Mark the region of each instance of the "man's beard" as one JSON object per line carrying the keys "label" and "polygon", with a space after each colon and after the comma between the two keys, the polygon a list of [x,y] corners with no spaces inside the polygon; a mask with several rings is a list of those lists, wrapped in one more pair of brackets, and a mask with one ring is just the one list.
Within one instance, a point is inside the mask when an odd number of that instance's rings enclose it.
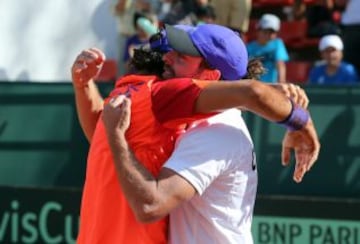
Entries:
{"label": "man's beard", "polygon": [[164,65],[164,71],[162,75],[163,78],[166,79],[174,78],[175,76],[175,74],[172,68],[170,68],[172,67],[168,65]]}

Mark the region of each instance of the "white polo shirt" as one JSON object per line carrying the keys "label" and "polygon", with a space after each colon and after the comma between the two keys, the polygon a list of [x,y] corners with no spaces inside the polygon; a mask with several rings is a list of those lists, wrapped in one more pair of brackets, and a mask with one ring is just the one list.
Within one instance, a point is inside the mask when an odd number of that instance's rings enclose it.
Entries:
{"label": "white polo shirt", "polygon": [[190,200],[171,212],[170,217],[170,244],[202,244],[217,243],[221,244],[234,243],[253,243],[251,232],[251,224],[257,186],[257,177],[256,162],[251,138],[239,110],[232,109],[200,122],[179,138],[173,154],[164,166],[173,170],[190,182],[198,193]]}

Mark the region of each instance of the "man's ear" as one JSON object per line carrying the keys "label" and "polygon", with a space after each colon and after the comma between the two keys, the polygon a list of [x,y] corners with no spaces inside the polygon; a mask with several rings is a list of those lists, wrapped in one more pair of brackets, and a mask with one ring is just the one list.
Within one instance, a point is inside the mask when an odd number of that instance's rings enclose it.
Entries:
{"label": "man's ear", "polygon": [[221,72],[219,70],[215,69],[205,69],[201,74],[201,75],[200,79],[207,80],[219,80],[221,76]]}

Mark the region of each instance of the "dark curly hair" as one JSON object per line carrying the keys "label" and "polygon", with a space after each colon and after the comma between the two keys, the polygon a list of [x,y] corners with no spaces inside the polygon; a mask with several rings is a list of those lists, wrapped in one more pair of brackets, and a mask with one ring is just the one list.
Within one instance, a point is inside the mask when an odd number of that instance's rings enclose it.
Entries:
{"label": "dark curly hair", "polygon": [[266,70],[262,63],[262,58],[252,58],[248,60],[247,73],[242,79],[254,79],[259,80],[260,76],[266,73]]}
{"label": "dark curly hair", "polygon": [[155,51],[152,51],[139,48],[141,49],[136,49],[135,48],[133,57],[130,61],[129,67],[130,67],[131,72],[144,74],[148,74],[160,76],[163,73],[164,69],[163,70],[164,64],[162,57],[163,53]]}

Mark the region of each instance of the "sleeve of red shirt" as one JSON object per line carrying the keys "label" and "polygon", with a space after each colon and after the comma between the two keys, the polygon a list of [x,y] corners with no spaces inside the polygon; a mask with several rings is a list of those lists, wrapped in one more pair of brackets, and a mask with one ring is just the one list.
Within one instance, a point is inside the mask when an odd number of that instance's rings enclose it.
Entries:
{"label": "sleeve of red shirt", "polygon": [[197,99],[204,86],[210,82],[195,80],[188,78],[178,78],[164,81],[158,81],[152,84],[151,93],[152,91],[152,106],[153,112],[157,120],[164,125],[172,127],[178,124],[188,123],[199,119],[208,117],[214,114],[194,114],[194,107]]}

